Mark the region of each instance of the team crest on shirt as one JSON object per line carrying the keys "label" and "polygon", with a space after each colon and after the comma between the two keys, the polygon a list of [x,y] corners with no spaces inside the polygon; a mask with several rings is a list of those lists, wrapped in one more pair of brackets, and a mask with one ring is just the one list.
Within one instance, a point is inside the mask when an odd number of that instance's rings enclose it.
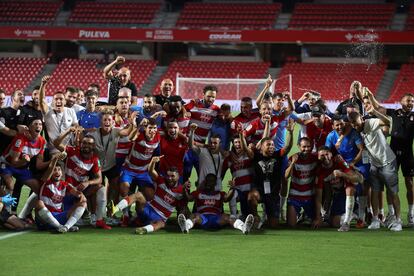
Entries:
{"label": "team crest on shirt", "polygon": [[204,205],[209,206],[214,206],[215,204],[215,200],[213,199],[208,199],[204,200]]}
{"label": "team crest on shirt", "polygon": [[16,139],[15,147],[20,147],[22,142],[21,138],[20,140],[19,138],[17,141]]}
{"label": "team crest on shirt", "polygon": [[166,193],[163,198],[164,201],[170,204],[173,204],[174,203],[174,199],[170,194]]}
{"label": "team crest on shirt", "polygon": [[208,122],[210,118],[210,116],[206,114],[202,113],[200,117],[200,120],[204,122]]}

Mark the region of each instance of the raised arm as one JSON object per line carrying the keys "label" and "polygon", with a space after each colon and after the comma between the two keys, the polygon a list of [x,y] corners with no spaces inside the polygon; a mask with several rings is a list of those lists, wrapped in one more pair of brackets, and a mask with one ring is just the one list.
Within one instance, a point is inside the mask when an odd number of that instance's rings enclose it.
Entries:
{"label": "raised arm", "polygon": [[288,92],[284,94],[284,98],[286,99],[288,106],[287,104],[287,109],[285,111],[285,116],[287,116],[292,113],[295,109],[295,107],[292,99],[290,94],[288,93],[290,92]]}
{"label": "raised arm", "polygon": [[123,129],[119,132],[119,135],[123,137],[125,136],[129,136],[132,132],[136,123],[136,119],[137,113],[136,111],[134,112],[132,112],[128,118],[128,123],[129,121],[128,127]]}
{"label": "raised arm", "polygon": [[78,129],[77,127],[70,127],[65,131],[54,141],[53,142],[54,146],[60,151],[62,152],[65,151],[66,147],[67,146],[63,144],[64,139],[71,133],[74,133],[79,130]]}
{"label": "raised arm", "polygon": [[285,172],[285,178],[288,179],[291,175],[293,171],[294,166],[296,162],[298,159],[298,153],[295,153],[295,154],[291,156],[291,160],[289,161],[289,165]]}
{"label": "raised arm", "polygon": [[243,136],[243,131],[239,131],[239,136],[241,143],[241,144],[243,151],[247,154],[250,159],[253,159],[254,157],[254,152],[249,146],[248,148],[247,142],[244,135]]}
{"label": "raised arm", "polygon": [[103,71],[104,77],[104,78],[109,79],[113,77],[112,71],[113,67],[117,65],[117,64],[121,64],[125,62],[125,58],[122,56],[118,56],[114,61],[106,66]]}
{"label": "raised arm", "polygon": [[164,156],[153,156],[148,167],[148,171],[153,181],[155,181],[159,176],[159,175],[155,169],[156,164],[159,163],[160,159]]}
{"label": "raised arm", "polygon": [[262,91],[261,91],[256,99],[256,104],[259,108],[261,104],[265,95],[269,89],[273,81],[271,75],[269,74],[267,79],[266,80],[265,85]]}
{"label": "raised arm", "polygon": [[66,153],[64,152],[58,154],[53,156],[49,163],[47,170],[45,171],[41,177],[41,181],[45,183],[48,179],[49,180],[53,173],[53,171],[58,161],[64,160],[66,157]]}
{"label": "raised arm", "polygon": [[292,147],[293,143],[293,134],[295,123],[293,120],[294,119],[289,119],[289,122],[286,128],[287,132],[286,133],[286,141],[285,145],[282,150],[283,150],[283,154],[286,155],[289,153]]}
{"label": "raised arm", "polygon": [[235,182],[233,178],[231,181],[230,179],[228,183],[229,187],[229,190],[225,196],[224,198],[224,202],[228,202],[233,198],[235,190],[234,192],[234,190]]}
{"label": "raised arm", "polygon": [[380,118],[380,126],[391,126],[391,122],[390,118],[386,115],[385,115],[377,110],[374,106],[370,106],[372,107],[366,111],[371,115],[372,115],[376,116],[379,120]]}
{"label": "raised arm", "polygon": [[48,75],[47,75],[42,78],[41,83],[39,90],[39,102],[41,111],[44,115],[48,112],[49,108],[46,101],[45,90],[45,88],[51,77]]}
{"label": "raised arm", "polygon": [[189,148],[193,150],[196,150],[200,148],[196,145],[195,146],[194,139],[194,133],[197,128],[197,124],[193,123],[190,125],[189,138],[188,142],[189,144]]}

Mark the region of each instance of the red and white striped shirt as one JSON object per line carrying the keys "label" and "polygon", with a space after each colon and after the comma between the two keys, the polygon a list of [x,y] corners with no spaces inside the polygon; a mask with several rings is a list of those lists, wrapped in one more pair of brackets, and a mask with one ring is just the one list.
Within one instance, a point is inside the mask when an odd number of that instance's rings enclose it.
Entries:
{"label": "red and white striped shirt", "polygon": [[17,136],[13,138],[12,142],[9,145],[5,150],[3,154],[1,159],[6,163],[10,165],[11,163],[11,153],[14,152],[20,153],[19,159],[24,155],[28,155],[30,158],[34,157],[38,155],[43,155],[46,143],[45,139],[41,136],[39,136],[33,141],[28,138],[23,134],[17,134]]}
{"label": "red and white striped shirt", "polygon": [[[289,194],[289,198],[300,200],[308,200],[312,199],[314,189],[316,174],[316,168],[318,163],[318,159],[316,154],[309,154],[306,159],[301,158],[300,154],[296,162],[293,167],[290,187]],[[289,159],[291,162],[291,157]]]}
{"label": "red and white striped shirt", "polygon": [[239,156],[233,155],[233,156],[238,159],[234,160],[231,156],[225,160],[224,166],[229,167],[235,182],[235,187],[234,188],[242,192],[250,191],[253,181],[254,173],[253,160],[249,158],[245,153]]}
{"label": "red and white striped shirt", "polygon": [[225,198],[225,193],[221,191],[215,191],[207,193],[203,191],[197,190],[191,193],[191,194],[194,199],[197,209],[197,213],[202,214],[213,214],[218,215],[222,214],[224,198]]}
{"label": "red and white striped shirt", "polygon": [[180,129],[180,132],[186,135],[188,134],[190,122],[190,118],[184,117],[179,117],[177,118],[171,117],[168,115],[164,118],[163,119],[163,129],[161,133],[162,134],[166,132],[167,130],[168,123],[172,121],[176,121]]}
{"label": "red and white striped shirt", "polygon": [[146,137],[144,132],[141,132],[134,143],[133,147],[130,154],[127,158],[125,162],[124,167],[128,170],[138,173],[142,173],[147,172],[149,163],[150,163],[152,157],[155,150],[158,146],[160,142],[160,135],[158,131],[157,131],[156,135],[151,141],[147,141]]}
{"label": "red and white striped shirt", "polygon": [[237,127],[240,126],[242,127],[242,130],[246,130],[249,125],[255,120],[260,117],[260,113],[257,111],[252,111],[250,117],[248,118],[246,117],[241,113],[234,118],[231,124],[231,128],[233,135],[237,134]]}
{"label": "red and white striped shirt", "polygon": [[[116,158],[126,158],[128,155],[132,146],[133,142],[129,140],[128,136],[124,136],[119,138],[116,150]],[[128,118],[122,118],[122,122],[117,122],[115,121],[115,127],[121,128],[122,129],[126,127],[129,123]],[[115,116],[114,115],[114,120],[115,120]]]}
{"label": "red and white striped shirt", "polygon": [[66,149],[67,156],[66,165],[66,176],[65,180],[69,183],[76,187],[82,182],[89,180],[90,173],[97,174],[101,168],[98,156],[94,153],[91,158],[87,159],[83,158],[80,153],[80,147],[67,146]]}
{"label": "red and white striped shirt", "polygon": [[[256,143],[262,139],[265,128],[265,124],[262,122],[261,118],[256,119],[250,123],[250,125],[246,128],[245,133],[246,138],[248,138],[250,142],[255,143]],[[278,124],[276,117],[272,117],[270,124],[270,132],[269,137],[273,140],[276,136]]]}
{"label": "red and white striped shirt", "polygon": [[196,103],[192,100],[191,102],[185,105],[186,110],[191,112],[191,117],[190,124],[193,123],[197,124],[198,128],[194,131],[194,140],[204,144],[206,140],[214,120],[217,116],[218,112],[221,109],[217,105],[213,105],[206,107],[203,102]]}
{"label": "red and white striped shirt", "polygon": [[49,180],[43,184],[40,191],[39,198],[45,205],[47,209],[51,212],[63,212],[62,204],[63,206],[63,200],[66,194],[72,190],[72,188],[70,184],[66,182],[61,180],[56,183],[51,180]]}
{"label": "red and white striped shirt", "polygon": [[155,192],[154,197],[149,203],[149,204],[163,219],[165,222],[169,218],[177,205],[179,201],[183,199],[183,185],[176,185],[175,187],[169,188],[165,183],[165,179],[162,177],[158,177],[155,182],[157,183]]}

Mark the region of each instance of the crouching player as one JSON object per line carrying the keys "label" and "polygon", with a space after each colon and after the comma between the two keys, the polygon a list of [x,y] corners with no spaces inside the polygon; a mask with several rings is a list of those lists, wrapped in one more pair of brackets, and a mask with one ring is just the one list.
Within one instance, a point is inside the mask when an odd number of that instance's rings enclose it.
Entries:
{"label": "crouching player", "polygon": [[[321,146],[318,150],[318,158],[320,162],[316,172],[317,177],[316,184],[316,210],[319,217],[315,218],[314,227],[318,227],[320,220],[320,212],[322,204],[322,191],[325,184],[329,187],[326,190],[331,192],[332,196],[332,202],[330,212],[330,225],[333,227],[340,227],[337,231],[344,232],[349,232],[355,200],[354,196],[355,190],[355,185],[357,185],[363,181],[363,176],[358,172],[349,167],[346,161],[339,155],[333,156],[331,150],[325,146]],[[343,222],[341,224],[341,216],[345,213]]]}
{"label": "crouching player", "polygon": [[183,233],[188,233],[190,229],[197,225],[204,229],[218,229],[227,225],[230,225],[248,235],[253,225],[254,221],[253,215],[249,214],[244,222],[239,219],[233,219],[227,214],[223,214],[223,202],[227,202],[230,201],[234,194],[234,181],[230,181],[230,191],[226,194],[221,191],[215,191],[215,187],[217,182],[217,177],[213,174],[208,174],[205,179],[205,184],[200,186],[201,188],[189,194],[190,184],[191,183],[187,182],[185,192],[188,201],[195,201],[197,213],[193,214],[189,220],[185,218],[184,214],[180,214],[178,217],[178,223]]}
{"label": "crouching player", "polygon": [[121,211],[136,202],[137,220],[144,226],[136,228],[136,234],[147,234],[158,230],[164,228],[167,220],[183,198],[183,186],[179,184],[179,176],[178,169],[174,167],[167,168],[166,177],[159,176],[155,169],[155,165],[159,162],[161,157],[156,156],[152,158],[148,168],[150,174],[154,182],[155,188],[155,193],[153,199],[147,202],[144,196],[140,191],[124,198],[115,206],[112,200],[108,207],[112,217],[116,212]]}
{"label": "crouching player", "polygon": [[[79,231],[79,228],[75,224],[81,217],[85,210],[86,206],[86,199],[84,195],[68,183],[62,180],[61,180],[63,173],[61,165],[57,164],[58,158],[53,158],[48,169],[43,176],[44,183],[40,189],[39,198],[35,205],[36,219],[36,224],[40,230],[55,229],[58,233],[75,232]],[[64,205],[64,200],[65,196],[68,197],[72,196],[78,199],[78,202],[72,206]]]}

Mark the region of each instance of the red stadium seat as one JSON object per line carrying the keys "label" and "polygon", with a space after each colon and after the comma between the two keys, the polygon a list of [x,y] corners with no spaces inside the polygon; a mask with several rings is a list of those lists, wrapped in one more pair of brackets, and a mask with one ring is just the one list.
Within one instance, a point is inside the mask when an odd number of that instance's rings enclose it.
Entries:
{"label": "red stadium seat", "polygon": [[0,1],[0,22],[17,23],[32,23],[49,24],[53,23],[59,10],[62,3],[59,1],[51,2],[53,1],[36,1],[36,4],[33,4],[33,1]]}

